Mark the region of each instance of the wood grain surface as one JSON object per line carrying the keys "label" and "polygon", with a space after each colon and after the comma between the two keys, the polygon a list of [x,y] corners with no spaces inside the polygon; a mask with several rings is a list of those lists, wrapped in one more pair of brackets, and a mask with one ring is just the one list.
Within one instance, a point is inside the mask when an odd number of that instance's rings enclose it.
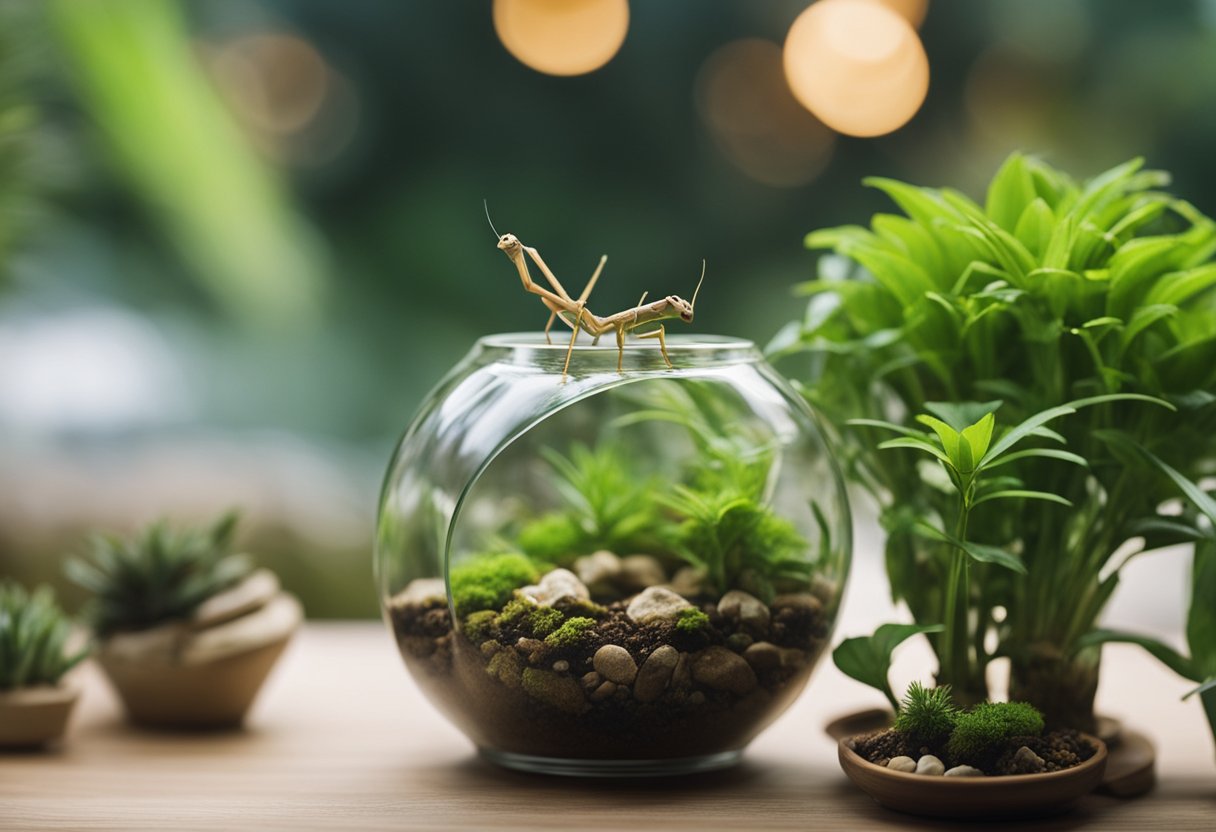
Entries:
{"label": "wood grain surface", "polygon": [[[190,735],[139,731],[123,725],[114,697],[92,665],[82,669],[85,691],[65,744],[51,753],[0,754],[0,828],[25,830],[366,829],[626,829],[633,830],[786,829],[843,830],[968,828],[900,815],[880,808],[848,783],[837,764],[835,744],[821,731],[824,723],[841,712],[882,703],[824,661],[797,704],[753,745],[741,768],[687,779],[595,783],[504,772],[478,760],[468,742],[424,701],[408,676],[385,629],[377,623],[309,624],[291,645],[255,707],[246,730],[235,733]],[[1186,685],[1131,647],[1108,647],[1100,699],[1102,709],[1148,731],[1159,745],[1159,785],[1149,796],[1131,802],[1090,795],[1070,814],[1028,825],[1033,829],[1216,830],[1216,771],[1211,738],[1198,703],[1178,701]]]}

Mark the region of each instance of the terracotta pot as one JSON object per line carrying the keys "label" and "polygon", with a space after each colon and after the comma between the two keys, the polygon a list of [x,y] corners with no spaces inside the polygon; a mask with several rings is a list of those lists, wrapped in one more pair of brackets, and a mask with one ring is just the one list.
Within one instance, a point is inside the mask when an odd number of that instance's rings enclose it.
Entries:
{"label": "terracotta pot", "polygon": [[63,738],[68,720],[79,696],[79,688],[72,683],[62,683],[58,686],[40,685],[0,693],[0,747],[7,748],[36,747]]}
{"label": "terracotta pot", "polygon": [[303,618],[298,600],[281,592],[264,605],[244,614],[225,618],[220,623],[198,628],[198,621],[176,621],[147,630],[115,635],[102,642],[95,656],[122,700],[129,720],[137,724],[156,727],[210,729],[239,727],[269,673]]}
{"label": "terracotta pot", "polygon": [[1054,814],[1069,808],[1101,783],[1107,760],[1107,750],[1103,741],[1083,733],[1084,738],[1098,747],[1094,756],[1077,766],[1061,771],[1037,774],[979,777],[953,777],[931,776],[895,771],[870,763],[854,751],[851,738],[841,739],[838,744],[838,755],[843,770],[854,783],[883,806],[894,810],[922,816],[982,820],[998,820]]}

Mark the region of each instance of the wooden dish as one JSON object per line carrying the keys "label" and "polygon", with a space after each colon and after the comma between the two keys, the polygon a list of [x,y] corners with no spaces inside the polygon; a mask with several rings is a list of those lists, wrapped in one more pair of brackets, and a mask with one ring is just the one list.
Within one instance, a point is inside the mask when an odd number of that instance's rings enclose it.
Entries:
{"label": "wooden dish", "polygon": [[1050,773],[983,777],[941,777],[893,771],[869,762],[855,752],[851,738],[841,739],[838,744],[839,761],[847,776],[859,787],[886,808],[921,816],[991,820],[1049,815],[1066,810],[1101,783],[1107,760],[1107,747],[1102,741],[1087,734],[1081,736],[1096,747],[1097,751],[1088,761],[1069,769]]}

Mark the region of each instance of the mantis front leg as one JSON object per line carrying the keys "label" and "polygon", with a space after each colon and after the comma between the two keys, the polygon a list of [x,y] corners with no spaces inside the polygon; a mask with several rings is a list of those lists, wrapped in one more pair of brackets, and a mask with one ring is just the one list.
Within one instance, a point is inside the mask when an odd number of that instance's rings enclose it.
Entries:
{"label": "mantis front leg", "polygon": [[[599,278],[606,263],[607,257],[603,254],[594,272],[576,302],[581,304],[587,301]],[[560,310],[547,303],[551,313],[544,330],[547,343],[552,343],[550,336],[550,330],[555,319],[559,317]],[[538,253],[534,258],[539,266],[543,266],[543,261],[539,260]],[[568,320],[562,316],[562,321],[570,325]],[[533,253],[535,249],[524,249]]]}

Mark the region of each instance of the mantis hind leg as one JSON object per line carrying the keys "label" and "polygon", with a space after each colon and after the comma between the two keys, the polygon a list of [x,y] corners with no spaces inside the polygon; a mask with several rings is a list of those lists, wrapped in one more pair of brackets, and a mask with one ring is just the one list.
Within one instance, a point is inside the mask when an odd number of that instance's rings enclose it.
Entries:
{"label": "mantis hind leg", "polygon": [[568,348],[562,373],[562,382],[566,380],[573,349],[579,332],[584,309],[580,302],[572,330],[571,339]]}
{"label": "mantis hind leg", "polygon": [[618,374],[623,374],[623,359],[624,337],[624,326],[619,326],[615,328],[616,335],[616,339],[618,350],[618,363],[617,370]]}
{"label": "mantis hind leg", "polygon": [[673,370],[674,366],[670,359],[665,342],[665,325],[660,325],[656,330],[637,335],[637,339],[644,339],[657,337],[659,341],[661,354],[668,368]]}

